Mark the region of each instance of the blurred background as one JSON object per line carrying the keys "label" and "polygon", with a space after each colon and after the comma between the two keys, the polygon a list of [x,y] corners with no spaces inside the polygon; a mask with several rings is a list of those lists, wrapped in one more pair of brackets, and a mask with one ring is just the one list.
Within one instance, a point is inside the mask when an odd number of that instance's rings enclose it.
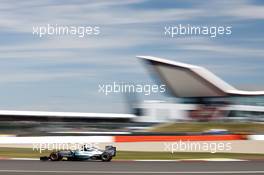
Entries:
{"label": "blurred background", "polygon": [[[150,55],[205,67],[227,82],[239,89],[248,90],[264,90],[263,57],[264,53],[263,48],[264,6],[262,0],[244,0],[204,1],[199,3],[194,0],[176,1],[156,0],[152,1],[144,0],[134,0],[130,1],[118,0],[86,1],[82,0],[74,1],[34,1],[2,0],[0,4],[0,112],[0,135],[28,136],[35,135],[87,135],[140,134],[183,134],[194,133],[198,134],[237,133],[264,133],[263,121],[264,107],[264,96],[247,97],[233,96],[224,96],[220,98],[180,98],[170,93],[154,93],[150,95],[145,95],[141,93],[117,93],[106,95],[98,92],[98,85],[116,82],[139,84],[156,84],[162,81],[155,71],[148,69],[148,65],[136,58],[136,55]],[[40,38],[32,34],[32,27],[48,24],[83,26],[95,25],[100,26],[101,32],[99,36],[80,38],[73,36],[48,36]],[[232,26],[232,34],[228,36],[221,36],[214,38],[207,36],[183,36],[175,38],[164,37],[164,26],[178,24],[204,26]],[[26,111],[83,112],[87,117],[81,117],[79,113],[71,117],[57,116],[57,113],[46,115],[46,114],[34,116],[33,113],[16,115],[11,111]],[[102,113],[111,113],[113,117],[99,117]],[[124,117],[115,117],[115,113],[122,113]]]}

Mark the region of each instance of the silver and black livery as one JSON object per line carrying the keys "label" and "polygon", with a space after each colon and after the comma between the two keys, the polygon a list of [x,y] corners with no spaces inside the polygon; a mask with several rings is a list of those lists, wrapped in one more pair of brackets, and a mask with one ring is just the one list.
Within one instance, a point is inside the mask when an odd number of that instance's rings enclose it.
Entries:
{"label": "silver and black livery", "polygon": [[107,162],[111,161],[114,156],[116,155],[116,147],[111,146],[107,146],[106,145],[105,150],[103,150],[93,147],[89,147],[83,146],[82,149],[78,150],[65,150],[52,152],[49,156],[40,157],[40,160],[45,160],[58,161],[66,159],[67,160],[74,161],[93,160],[99,160]]}

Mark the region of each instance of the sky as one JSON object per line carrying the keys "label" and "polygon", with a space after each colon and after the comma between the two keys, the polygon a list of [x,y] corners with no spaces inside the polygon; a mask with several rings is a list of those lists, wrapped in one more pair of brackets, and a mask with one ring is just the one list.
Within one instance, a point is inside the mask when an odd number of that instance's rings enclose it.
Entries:
{"label": "sky", "polygon": [[[105,95],[98,92],[98,85],[116,82],[121,82],[133,84],[143,84],[154,83],[153,79],[143,63],[135,57],[138,55],[149,55],[202,66],[210,70],[235,87],[247,90],[264,90],[264,2],[259,0],[205,0],[201,1],[191,0],[79,0],[72,1],[68,0],[59,1],[47,0],[38,1],[32,0],[22,1],[18,0],[0,0],[0,109],[9,110],[73,111],[80,112],[128,112],[125,94],[116,94]],[[32,26],[40,26],[48,24],[83,26],[98,25],[101,30],[100,36],[80,38],[73,36],[59,36],[37,37],[32,34]],[[190,36],[174,38],[164,37],[164,26],[177,24],[204,26],[232,26],[232,35],[213,38],[206,36]],[[169,98],[161,94],[148,96],[140,95],[140,100],[157,99],[167,100]]]}

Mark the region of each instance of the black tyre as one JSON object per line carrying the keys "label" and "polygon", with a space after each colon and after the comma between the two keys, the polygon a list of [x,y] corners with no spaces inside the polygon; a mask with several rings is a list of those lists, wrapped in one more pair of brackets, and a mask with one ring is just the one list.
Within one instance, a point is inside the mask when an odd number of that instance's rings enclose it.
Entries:
{"label": "black tyre", "polygon": [[72,157],[68,157],[67,160],[70,161],[74,161],[76,160]]}
{"label": "black tyre", "polygon": [[49,160],[49,157],[45,156],[41,157],[40,158],[41,161],[45,161]]}
{"label": "black tyre", "polygon": [[106,152],[101,155],[101,160],[105,162],[107,162],[111,161],[112,157],[109,153]]}
{"label": "black tyre", "polygon": [[59,154],[58,152],[52,152],[50,155],[50,160],[53,161],[57,161],[62,160],[62,158]]}

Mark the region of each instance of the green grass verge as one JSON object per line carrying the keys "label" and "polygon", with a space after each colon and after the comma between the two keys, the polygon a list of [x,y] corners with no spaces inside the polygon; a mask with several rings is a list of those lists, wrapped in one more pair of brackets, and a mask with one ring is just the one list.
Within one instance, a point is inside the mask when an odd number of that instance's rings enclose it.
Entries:
{"label": "green grass verge", "polygon": [[[243,159],[258,159],[264,160],[264,154],[250,154],[228,153],[213,153],[215,154],[209,153],[187,153],[181,152],[172,154],[167,152],[143,152],[123,151],[118,151],[116,157],[113,159],[118,160],[136,160],[134,159],[141,160],[167,160],[188,159],[192,159],[213,158],[222,158]],[[41,156],[45,156],[49,155],[50,151],[45,151],[42,153],[40,153],[29,148],[0,148],[0,157],[9,158],[38,158]]]}
{"label": "green grass verge", "polygon": [[0,157],[17,158],[37,158],[41,156],[45,156],[50,154],[49,153],[52,151],[43,151],[41,154],[40,152],[35,150],[35,151],[30,148],[9,148],[1,147],[0,150]]}
{"label": "green grass verge", "polygon": [[222,158],[241,159],[258,159],[264,160],[264,154],[250,154],[230,153],[197,153],[183,152],[173,153],[173,154],[166,152],[128,152],[120,151],[117,156],[116,159],[118,159],[131,160],[136,159],[141,160],[139,159],[148,160],[168,160],[187,159],[197,159],[216,158]]}
{"label": "green grass verge", "polygon": [[202,132],[206,130],[213,129],[225,129],[231,132],[236,133],[264,133],[264,123],[255,123],[249,122],[245,123],[239,122],[185,122],[181,123],[163,124],[162,124],[155,127],[148,131],[157,132]]}

